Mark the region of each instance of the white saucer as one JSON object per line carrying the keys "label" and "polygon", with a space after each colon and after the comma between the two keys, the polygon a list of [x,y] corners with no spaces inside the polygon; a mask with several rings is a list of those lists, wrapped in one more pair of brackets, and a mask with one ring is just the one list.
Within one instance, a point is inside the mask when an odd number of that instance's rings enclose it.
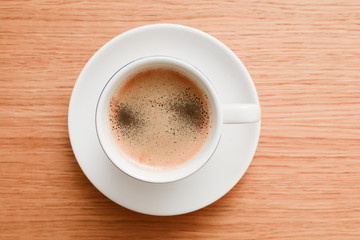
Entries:
{"label": "white saucer", "polygon": [[259,103],[255,87],[246,69],[234,53],[219,41],[207,34],[195,29],[179,25],[167,24],[155,24],[141,27],[128,31],[114,38],[95,53],[83,69],[74,87],[70,103],[68,121],[70,138],[73,150],[77,160],[84,173],[100,192],[122,206],[137,212],[154,215],[174,215],[186,213],[200,209],[216,201],[228,192],[240,179],[248,168],[256,149],[260,131],[260,122],[248,124],[230,125],[224,125],[222,137],[216,152],[204,167],[189,177],[176,182],[164,184],[152,184],[133,179],[116,168],[105,155],[98,141],[95,129],[95,109],[98,98],[105,84],[116,71],[132,60],[151,55],[167,55],[182,59],[194,65],[208,77],[213,84],[222,103]]}

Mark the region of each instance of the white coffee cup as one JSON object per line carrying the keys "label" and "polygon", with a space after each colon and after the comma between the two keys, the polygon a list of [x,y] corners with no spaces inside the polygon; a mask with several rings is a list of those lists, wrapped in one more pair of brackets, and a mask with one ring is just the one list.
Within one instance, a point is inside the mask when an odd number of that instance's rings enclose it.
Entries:
{"label": "white coffee cup", "polygon": [[[222,129],[223,124],[236,124],[256,122],[260,120],[260,106],[257,104],[221,104],[217,95],[209,79],[199,70],[194,66],[180,59],[168,56],[148,56],[133,61],[124,66],[112,76],[105,86],[99,98],[96,110],[95,123],[96,121],[96,129],[99,141],[105,153],[115,166],[130,176],[143,181],[154,183],[166,183],[176,181],[184,178],[192,174],[198,170],[209,160],[216,149],[221,137]],[[119,148],[113,138],[109,124],[109,107],[112,96],[118,87],[132,75],[145,69],[159,67],[171,68],[184,74],[194,81],[208,97],[208,101],[211,111],[212,127],[206,141],[200,150],[189,160],[185,163],[176,167],[164,169],[157,169],[145,168],[138,165],[134,164],[134,160]]]}

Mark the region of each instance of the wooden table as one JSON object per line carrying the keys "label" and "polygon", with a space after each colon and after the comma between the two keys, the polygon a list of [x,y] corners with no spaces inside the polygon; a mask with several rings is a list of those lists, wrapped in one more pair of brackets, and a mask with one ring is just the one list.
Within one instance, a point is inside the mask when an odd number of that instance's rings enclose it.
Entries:
{"label": "wooden table", "polygon": [[[182,238],[217,239],[360,239],[360,5],[360,1],[294,1],[129,1],[2,1],[0,3],[0,145],[0,239],[141,239],[153,237],[159,239]],[[169,217],[147,216],[130,211],[114,203],[101,194],[88,180],[79,167],[73,154],[68,137],[67,120],[68,105],[72,89],[83,66],[98,48],[117,35],[136,26],[161,22],[178,23],[198,28],[216,37],[230,47],[244,63],[253,77],[262,107],[262,127],[259,145],[251,166],[240,182],[224,197],[207,208],[185,215]]]}

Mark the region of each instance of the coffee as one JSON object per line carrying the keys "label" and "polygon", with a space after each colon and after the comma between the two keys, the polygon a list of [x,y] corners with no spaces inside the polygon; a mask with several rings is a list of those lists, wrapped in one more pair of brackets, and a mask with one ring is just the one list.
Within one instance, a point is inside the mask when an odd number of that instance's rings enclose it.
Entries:
{"label": "coffee", "polygon": [[175,70],[168,68],[161,67],[143,70],[131,76],[116,90],[111,99],[109,109],[109,116],[110,126],[113,138],[119,148],[138,164],[146,167],[161,168],[166,168],[178,166],[188,161],[200,150],[207,140],[212,123],[211,118],[211,111],[206,94],[187,76]]}

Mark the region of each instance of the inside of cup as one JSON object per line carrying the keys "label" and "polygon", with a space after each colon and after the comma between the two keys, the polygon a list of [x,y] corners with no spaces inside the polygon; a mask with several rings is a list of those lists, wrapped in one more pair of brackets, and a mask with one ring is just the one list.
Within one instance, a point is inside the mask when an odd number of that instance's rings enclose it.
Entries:
{"label": "inside of cup", "polygon": [[[215,150],[220,139],[222,123],[222,116],[220,106],[218,100],[209,80],[198,70],[193,66],[181,60],[169,57],[148,57],[136,60],[128,64],[115,73],[105,86],[102,92],[98,102],[96,114],[96,127],[98,136],[102,147],[109,158],[118,168],[127,174],[140,180],[155,183],[163,183],[175,181],[187,177],[202,167],[209,159]],[[185,75],[195,83],[208,97],[207,99],[210,110],[211,127],[206,140],[199,151],[195,154],[187,161],[181,165],[169,167],[155,167],[143,164],[127,154],[120,148],[117,145],[113,138],[113,134],[111,130],[109,115],[109,108],[112,97],[117,90],[122,87],[129,77],[137,73],[149,69],[158,68],[160,67],[175,70]]]}

